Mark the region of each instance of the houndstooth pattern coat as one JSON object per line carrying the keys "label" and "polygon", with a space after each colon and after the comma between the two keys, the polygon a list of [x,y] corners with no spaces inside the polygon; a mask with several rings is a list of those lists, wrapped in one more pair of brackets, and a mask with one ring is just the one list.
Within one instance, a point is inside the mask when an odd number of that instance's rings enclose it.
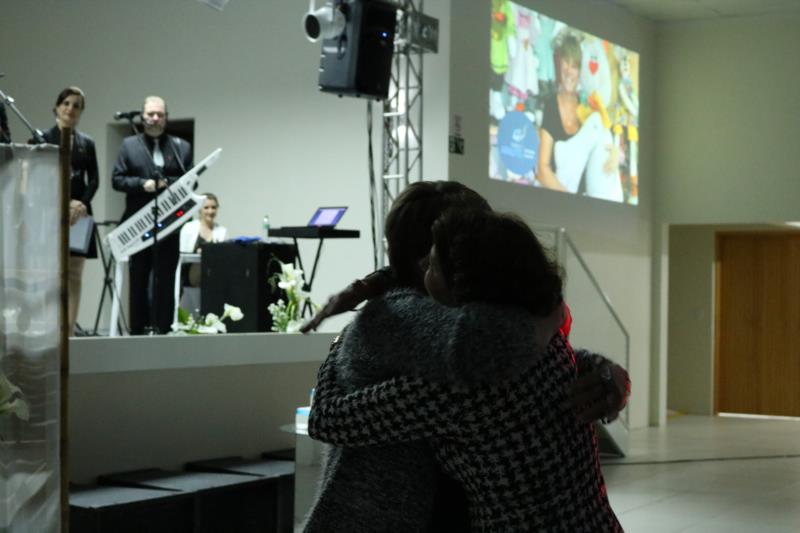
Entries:
{"label": "houndstooth pattern coat", "polygon": [[[469,379],[471,374],[500,379],[527,365],[536,348],[536,325],[525,310],[475,304],[456,308],[442,306],[414,291],[402,289],[388,294],[385,300],[372,301],[358,314],[345,339],[336,349],[340,352],[335,361],[338,387],[348,393],[396,376],[415,372],[432,379]],[[438,493],[452,486],[440,487],[441,478],[430,443],[422,440],[375,447],[330,447],[325,455],[323,471],[315,500],[304,524],[304,533],[408,533],[437,531],[443,522],[449,523],[447,531],[465,522],[466,508],[461,497]],[[499,342],[485,335],[466,346],[459,341],[469,338],[466,332],[476,330],[496,331],[503,340]],[[408,329],[394,322],[397,313],[416,318],[417,335],[409,339]],[[486,359],[482,354],[497,348],[506,358]],[[484,360],[479,373],[477,364],[461,365],[464,359]],[[460,514],[454,521],[446,516],[445,511]],[[435,512],[437,524],[431,523]]]}
{"label": "houndstooth pattern coat", "polygon": [[[608,502],[592,425],[578,423],[568,405],[568,391],[576,375],[575,359],[564,339],[557,339],[545,350],[533,350],[535,323],[519,310],[476,304],[448,309],[410,291],[399,291],[365,307],[321,367],[308,429],[312,437],[341,447],[370,449],[428,439],[442,468],[461,483],[468,495],[472,530],[479,532],[589,532],[622,531]],[[367,364],[380,353],[373,365],[387,374],[383,383],[355,388],[341,383],[352,383],[353,362]],[[332,519],[328,531],[342,531]],[[402,510],[387,506],[389,515]]]}

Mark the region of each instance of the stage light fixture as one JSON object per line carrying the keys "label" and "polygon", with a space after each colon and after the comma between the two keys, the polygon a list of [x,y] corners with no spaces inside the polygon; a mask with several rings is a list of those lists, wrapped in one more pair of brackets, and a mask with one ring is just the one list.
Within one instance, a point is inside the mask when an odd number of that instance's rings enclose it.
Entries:
{"label": "stage light fixture", "polygon": [[334,38],[340,35],[344,32],[346,25],[346,18],[340,6],[326,5],[317,9],[313,9],[313,3],[308,13],[303,18],[303,26],[306,37],[311,42],[317,42],[319,38],[328,39]]}

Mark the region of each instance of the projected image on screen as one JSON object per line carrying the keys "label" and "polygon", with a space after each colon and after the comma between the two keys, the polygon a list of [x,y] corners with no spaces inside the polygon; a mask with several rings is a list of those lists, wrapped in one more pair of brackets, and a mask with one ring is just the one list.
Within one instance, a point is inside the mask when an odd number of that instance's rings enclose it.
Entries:
{"label": "projected image on screen", "polygon": [[494,179],[636,205],[638,201],[638,175],[637,166],[638,130],[639,58],[638,54],[507,0],[492,0],[491,25],[490,150],[489,175]]}

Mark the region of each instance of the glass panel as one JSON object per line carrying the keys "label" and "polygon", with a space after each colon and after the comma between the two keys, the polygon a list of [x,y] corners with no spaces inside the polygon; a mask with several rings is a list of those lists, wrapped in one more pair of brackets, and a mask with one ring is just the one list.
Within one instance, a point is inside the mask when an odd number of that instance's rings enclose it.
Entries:
{"label": "glass panel", "polygon": [[60,337],[59,318],[60,296],[58,150],[53,147],[31,147],[23,145],[0,145],[0,322],[0,531],[11,533],[36,531],[51,532],[59,530],[59,356]]}

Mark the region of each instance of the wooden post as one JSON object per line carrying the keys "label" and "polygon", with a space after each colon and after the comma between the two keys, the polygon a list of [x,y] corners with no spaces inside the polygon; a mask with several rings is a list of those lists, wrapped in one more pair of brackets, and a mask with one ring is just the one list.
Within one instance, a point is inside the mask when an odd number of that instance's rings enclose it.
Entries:
{"label": "wooden post", "polygon": [[69,406],[68,402],[69,380],[69,337],[71,332],[68,331],[69,317],[68,273],[69,255],[69,218],[72,138],[73,130],[69,128],[62,128],[60,134],[59,166],[60,218],[60,249],[59,253],[60,265],[60,356],[60,414],[59,418],[60,436],[59,456],[60,464],[61,533],[69,533],[69,450],[68,445],[69,423]]}

